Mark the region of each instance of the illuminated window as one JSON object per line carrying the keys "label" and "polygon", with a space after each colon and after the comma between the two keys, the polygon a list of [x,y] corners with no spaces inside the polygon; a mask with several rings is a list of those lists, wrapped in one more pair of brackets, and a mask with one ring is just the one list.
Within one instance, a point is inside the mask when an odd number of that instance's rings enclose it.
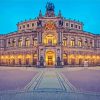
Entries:
{"label": "illuminated window", "polygon": [[30,43],[29,38],[26,38],[25,41],[25,46],[28,47],[30,46]]}
{"label": "illuminated window", "polygon": [[73,39],[75,38],[71,39],[70,44],[70,46],[75,46],[75,39]]}
{"label": "illuminated window", "polygon": [[22,47],[22,39],[19,39],[18,42],[18,47]]}
{"label": "illuminated window", "polygon": [[78,46],[81,47],[82,47],[82,39],[79,39],[78,42]]}
{"label": "illuminated window", "polygon": [[47,45],[54,45],[58,42],[57,41],[56,37],[50,34],[46,36],[45,37],[43,40],[44,44]]}
{"label": "illuminated window", "polygon": [[63,39],[63,46],[67,46],[67,39]]}
{"label": "illuminated window", "polygon": [[33,46],[37,46],[37,39],[33,39]]}

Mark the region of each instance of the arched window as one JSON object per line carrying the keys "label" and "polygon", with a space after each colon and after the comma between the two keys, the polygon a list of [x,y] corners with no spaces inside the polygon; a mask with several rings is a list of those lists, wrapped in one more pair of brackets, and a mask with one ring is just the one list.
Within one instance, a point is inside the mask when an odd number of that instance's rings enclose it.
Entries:
{"label": "arched window", "polygon": [[25,41],[25,46],[28,47],[30,46],[30,42],[29,38],[26,38]]}
{"label": "arched window", "polygon": [[53,45],[57,44],[57,40],[56,36],[50,34],[46,36],[45,36],[43,40],[44,44],[47,45]]}
{"label": "arched window", "polygon": [[74,47],[72,46],[75,46],[75,38],[71,38],[70,45],[70,46]]}
{"label": "arched window", "polygon": [[67,46],[67,39],[63,39],[63,46]]}
{"label": "arched window", "polygon": [[37,39],[35,38],[33,38],[33,46],[37,46]]}
{"label": "arched window", "polygon": [[18,42],[18,47],[22,47],[22,39],[19,39]]}
{"label": "arched window", "polygon": [[81,37],[78,41],[78,46],[81,47],[82,47],[82,41]]}

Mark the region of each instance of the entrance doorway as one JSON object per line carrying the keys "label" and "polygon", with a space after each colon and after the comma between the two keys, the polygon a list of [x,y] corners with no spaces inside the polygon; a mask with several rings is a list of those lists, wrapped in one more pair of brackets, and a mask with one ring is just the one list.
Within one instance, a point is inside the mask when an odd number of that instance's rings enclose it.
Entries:
{"label": "entrance doorway", "polygon": [[55,64],[55,52],[51,51],[47,51],[46,54],[46,58],[45,62],[46,60],[46,65],[49,66],[54,66]]}

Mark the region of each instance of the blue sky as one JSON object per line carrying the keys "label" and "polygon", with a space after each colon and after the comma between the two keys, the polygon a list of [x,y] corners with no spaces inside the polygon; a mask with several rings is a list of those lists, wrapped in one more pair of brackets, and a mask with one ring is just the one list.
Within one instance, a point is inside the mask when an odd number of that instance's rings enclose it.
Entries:
{"label": "blue sky", "polygon": [[92,33],[99,34],[100,34],[100,0],[0,0],[0,34],[6,34],[17,30],[17,28],[16,24],[21,21],[32,19],[33,19],[38,16],[39,10],[41,9],[44,15],[45,11],[45,6],[47,1],[50,1],[54,3],[55,7],[55,13],[57,14],[60,8],[61,12],[62,10],[62,15],[66,18],[75,19],[80,21],[84,23],[84,30]]}

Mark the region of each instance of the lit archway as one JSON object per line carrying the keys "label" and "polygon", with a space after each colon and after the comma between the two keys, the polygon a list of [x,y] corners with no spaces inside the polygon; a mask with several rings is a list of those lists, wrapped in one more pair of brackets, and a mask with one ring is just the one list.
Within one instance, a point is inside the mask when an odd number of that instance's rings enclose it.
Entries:
{"label": "lit archway", "polygon": [[63,59],[64,65],[67,65],[68,63],[68,58],[67,54],[63,54]]}
{"label": "lit archway", "polygon": [[52,35],[53,34],[49,34],[45,36],[43,40],[44,44],[47,45],[56,45],[57,44],[57,40],[56,36]]}
{"label": "lit archway", "polygon": [[55,52],[53,51],[47,51],[45,55],[45,59],[46,63],[47,66],[51,66],[55,65]]}
{"label": "lit archway", "polygon": [[37,54],[33,54],[33,65],[36,65],[37,63],[38,55]]}

